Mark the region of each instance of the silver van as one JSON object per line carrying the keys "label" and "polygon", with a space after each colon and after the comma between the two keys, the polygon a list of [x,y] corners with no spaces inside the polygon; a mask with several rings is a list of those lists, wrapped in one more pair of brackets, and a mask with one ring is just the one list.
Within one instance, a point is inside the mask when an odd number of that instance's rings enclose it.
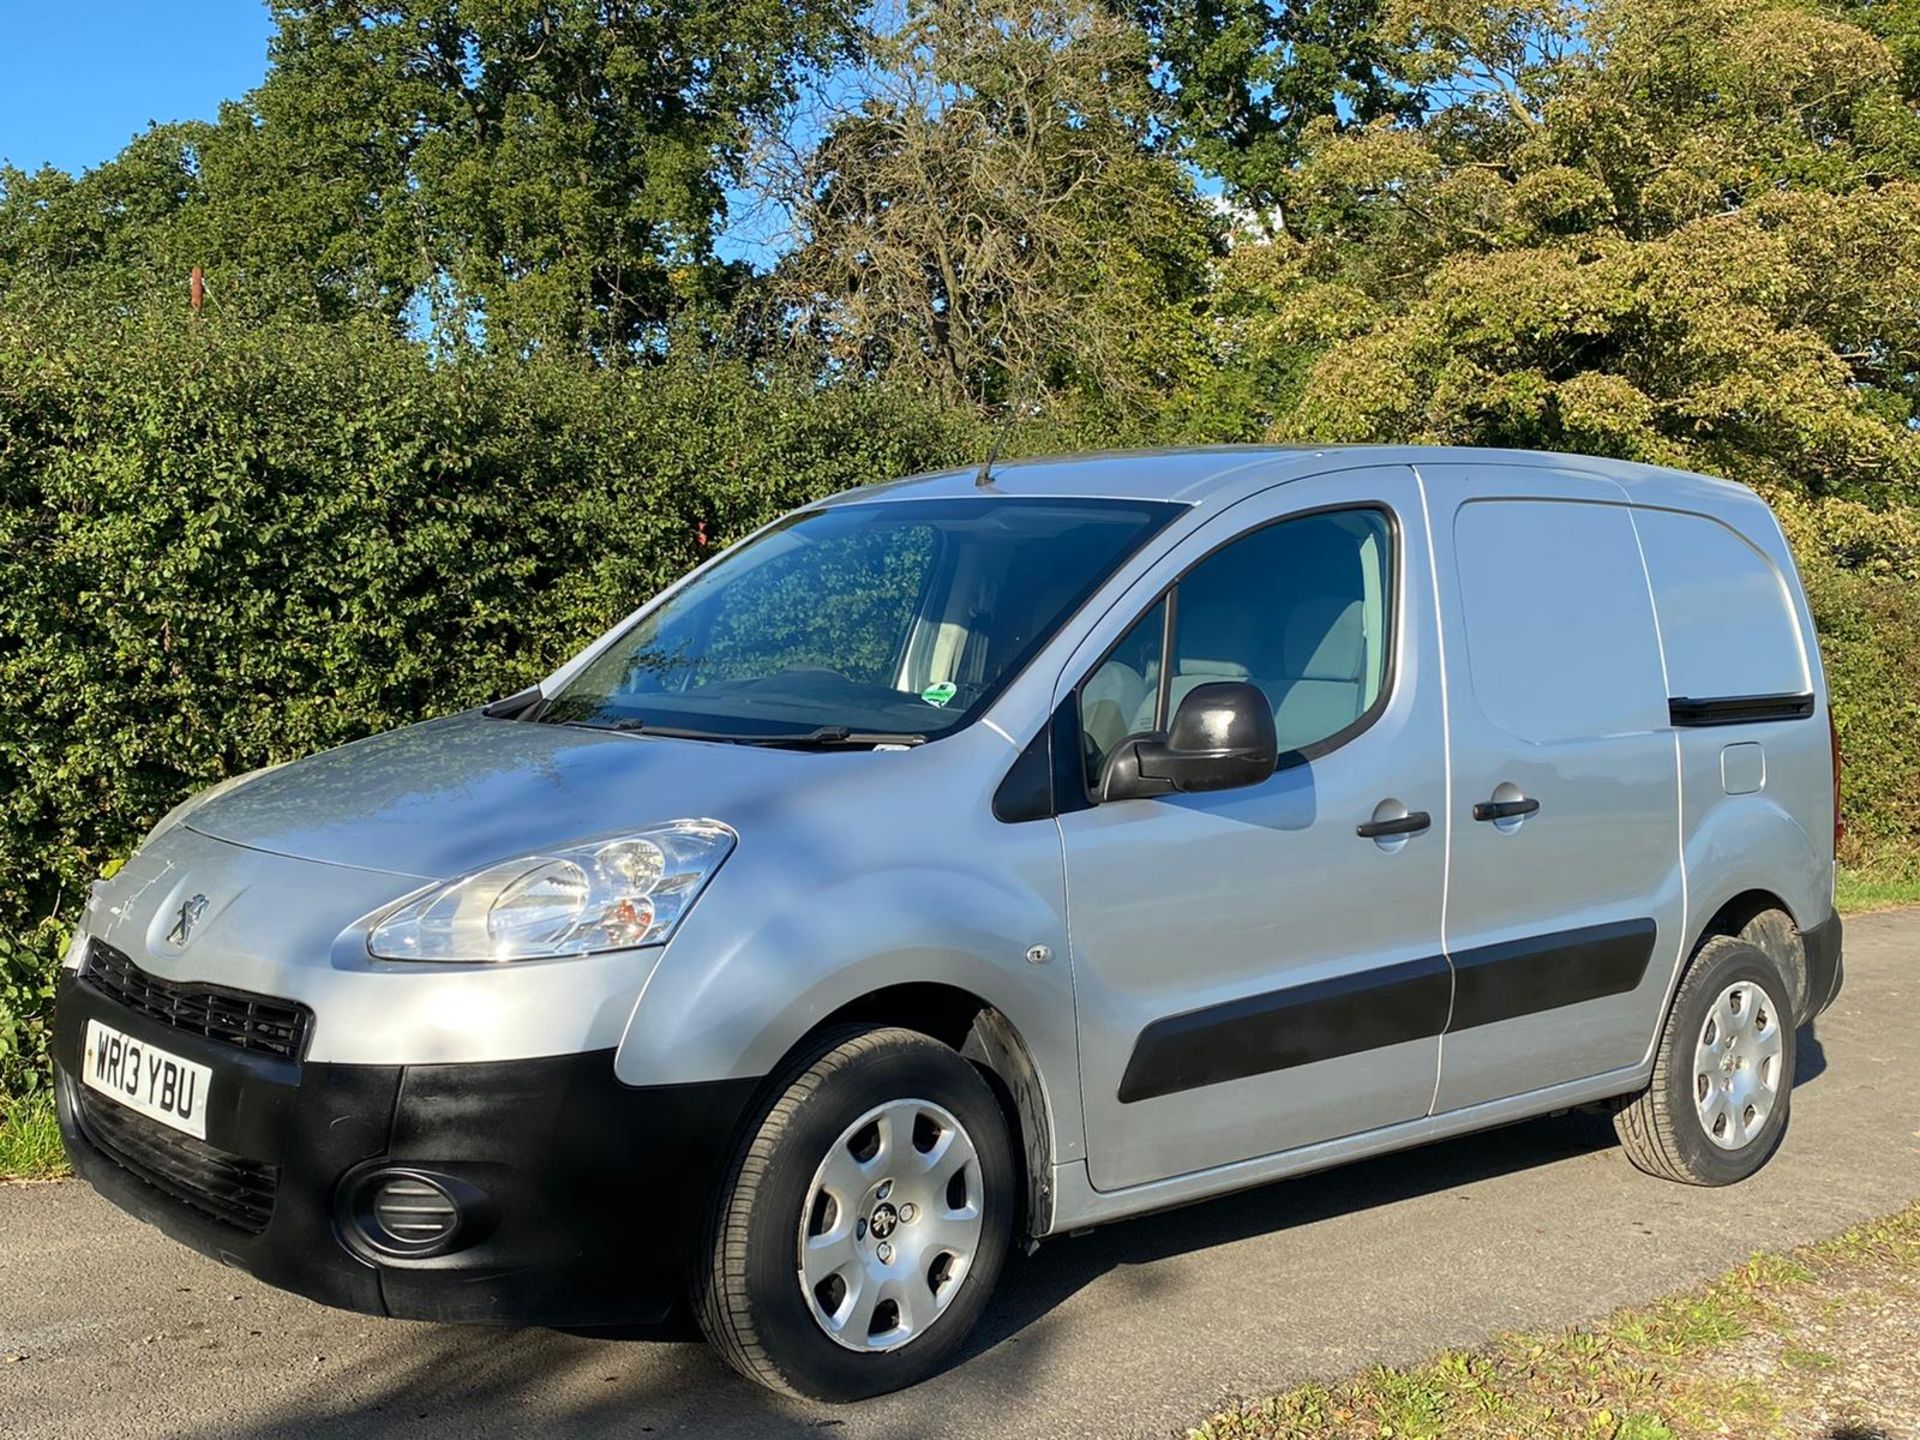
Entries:
{"label": "silver van", "polygon": [[575,1325],[647,1323],[688,1299],[711,1340],[744,1375],[787,1392],[843,1401],[913,1383],[963,1345],[1012,1247],[1382,1152],[1588,1103],[1610,1106],[1629,1157],[1652,1175],[1716,1186],[1753,1174],[1782,1142],[1800,1028],[1839,988],[1841,928],[1832,906],[1838,763],[1813,626],[1779,525],[1752,491],[1726,481],[1608,461],[1488,450],[1187,450],[1026,462],[863,487],[781,518],[646,604],[533,690],[219,785],[171,812],[91,899],[61,978],[55,1041],[60,1121],[77,1170],[113,1202],[199,1250],[318,1301],[384,1316]]}

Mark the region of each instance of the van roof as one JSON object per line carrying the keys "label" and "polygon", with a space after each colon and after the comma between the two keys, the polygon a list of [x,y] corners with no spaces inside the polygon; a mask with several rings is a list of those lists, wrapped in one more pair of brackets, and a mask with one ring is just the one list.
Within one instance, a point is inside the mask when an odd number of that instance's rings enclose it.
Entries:
{"label": "van roof", "polygon": [[988,491],[975,486],[978,464],[870,484],[832,496],[825,505],[912,498],[952,498],[984,493],[1008,496],[1095,497],[1223,505],[1286,481],[1345,468],[1468,462],[1576,471],[1609,479],[1640,493],[1633,498],[1654,503],[1701,495],[1700,486],[1710,487],[1722,500],[1753,493],[1735,482],[1625,461],[1549,452],[1479,448],[1399,445],[1312,446],[1226,445],[1114,451],[995,460]]}

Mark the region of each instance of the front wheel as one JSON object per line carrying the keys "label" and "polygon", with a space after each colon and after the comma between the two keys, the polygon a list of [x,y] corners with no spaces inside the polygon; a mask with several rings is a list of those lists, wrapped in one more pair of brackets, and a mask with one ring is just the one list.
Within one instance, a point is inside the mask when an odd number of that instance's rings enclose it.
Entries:
{"label": "front wheel", "polygon": [[984,1310],[1010,1244],[1016,1188],[1008,1128],[995,1094],[971,1063],[933,1039],[905,1029],[854,1030],[832,1037],[774,1099],[732,1164],[711,1218],[693,1285],[697,1313],[709,1341],[744,1375],[774,1389],[829,1401],[853,1400],[912,1385],[953,1355]]}
{"label": "front wheel", "polygon": [[1630,1160],[1646,1173],[1687,1183],[1714,1186],[1738,1182],[1761,1168],[1778,1148],[1786,1128],[1796,1055],[1789,986],[1774,961],[1762,950],[1733,937],[1716,937],[1702,946],[1690,964],[1677,993],[1660,1043],[1650,1088],[1619,1106],[1614,1125]]}

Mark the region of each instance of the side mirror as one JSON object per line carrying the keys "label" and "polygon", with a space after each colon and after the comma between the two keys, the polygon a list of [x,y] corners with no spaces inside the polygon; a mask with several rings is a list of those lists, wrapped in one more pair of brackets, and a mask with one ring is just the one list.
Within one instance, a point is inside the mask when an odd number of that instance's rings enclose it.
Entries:
{"label": "side mirror", "polygon": [[1231,789],[1260,783],[1273,774],[1279,761],[1273,709],[1261,689],[1242,681],[1221,681],[1198,685],[1182,699],[1167,733],[1130,737],[1113,750],[1102,769],[1099,799],[1104,801]]}

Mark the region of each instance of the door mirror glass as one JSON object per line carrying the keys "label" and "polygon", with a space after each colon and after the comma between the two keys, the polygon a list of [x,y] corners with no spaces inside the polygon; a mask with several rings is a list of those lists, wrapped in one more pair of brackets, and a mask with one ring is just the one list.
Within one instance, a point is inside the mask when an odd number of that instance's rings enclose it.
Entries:
{"label": "door mirror glass", "polygon": [[1273,708],[1260,688],[1242,681],[1219,681],[1195,685],[1182,699],[1167,733],[1135,736],[1122,742],[1108,757],[1102,772],[1099,798],[1104,801],[1225,790],[1261,783],[1276,771],[1279,753]]}

